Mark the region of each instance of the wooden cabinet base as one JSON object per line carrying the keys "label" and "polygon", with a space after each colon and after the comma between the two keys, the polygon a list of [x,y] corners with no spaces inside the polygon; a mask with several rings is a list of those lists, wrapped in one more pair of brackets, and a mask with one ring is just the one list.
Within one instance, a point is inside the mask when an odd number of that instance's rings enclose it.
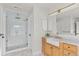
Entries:
{"label": "wooden cabinet base", "polygon": [[[78,47],[74,45],[61,42],[59,45],[60,46],[55,46],[50,44],[50,43],[47,42],[45,38],[42,38],[42,51],[45,56],[77,56],[79,54],[78,50],[77,49]],[[78,52],[78,54],[76,53]]]}
{"label": "wooden cabinet base", "polygon": [[52,56],[59,56],[59,48],[54,46],[53,47],[52,52]]}

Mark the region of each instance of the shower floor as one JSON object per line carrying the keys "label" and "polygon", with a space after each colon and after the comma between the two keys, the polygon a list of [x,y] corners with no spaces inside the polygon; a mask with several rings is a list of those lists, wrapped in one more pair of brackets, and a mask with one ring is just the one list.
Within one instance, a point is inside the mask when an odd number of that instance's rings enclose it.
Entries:
{"label": "shower floor", "polygon": [[14,52],[6,54],[5,56],[32,56],[32,50],[28,48],[29,49],[26,49],[19,51]]}
{"label": "shower floor", "polygon": [[29,46],[27,45],[23,44],[25,45],[14,46],[10,47],[7,47],[7,51],[9,51],[22,48],[27,47]]}

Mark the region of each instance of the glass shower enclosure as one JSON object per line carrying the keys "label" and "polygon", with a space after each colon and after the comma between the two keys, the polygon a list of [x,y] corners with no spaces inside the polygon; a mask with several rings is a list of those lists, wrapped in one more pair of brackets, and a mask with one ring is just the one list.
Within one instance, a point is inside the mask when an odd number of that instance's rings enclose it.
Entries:
{"label": "glass shower enclosure", "polygon": [[17,15],[16,13],[11,11],[7,11],[6,14],[6,35],[7,33],[6,38],[6,51],[9,51],[14,50],[19,48],[28,47],[28,38],[27,35],[28,37],[27,31],[28,33],[28,19],[27,19],[25,14],[21,13]]}

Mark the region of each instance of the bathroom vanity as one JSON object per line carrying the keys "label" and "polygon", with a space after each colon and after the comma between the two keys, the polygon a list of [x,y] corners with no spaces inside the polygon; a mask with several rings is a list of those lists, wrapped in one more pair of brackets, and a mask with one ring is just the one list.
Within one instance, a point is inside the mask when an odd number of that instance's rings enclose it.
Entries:
{"label": "bathroom vanity", "polygon": [[[42,38],[42,51],[44,55],[51,56],[79,56],[79,15],[78,17],[79,13],[78,14],[79,10],[78,8],[77,8],[63,12],[58,12],[58,14],[54,14],[51,16],[48,17],[50,18],[46,21],[48,21],[47,24],[47,31],[45,31],[46,33],[44,34],[48,33],[46,34],[50,34],[49,35]],[[50,35],[55,35],[56,33],[56,36],[52,36]]]}
{"label": "bathroom vanity", "polygon": [[[79,45],[78,47],[79,43],[76,43],[79,42],[78,39],[77,42],[73,41],[74,40],[70,41],[72,40],[68,40],[68,43],[67,40],[63,39],[65,38],[57,37],[51,37],[51,40],[50,37],[43,37],[42,40],[42,51],[45,56],[75,56],[79,55]],[[51,41],[51,42],[50,43],[50,41]]]}
{"label": "bathroom vanity", "polygon": [[42,38],[42,50],[43,54],[48,56],[59,55],[59,47],[53,45],[47,42],[45,38]]}

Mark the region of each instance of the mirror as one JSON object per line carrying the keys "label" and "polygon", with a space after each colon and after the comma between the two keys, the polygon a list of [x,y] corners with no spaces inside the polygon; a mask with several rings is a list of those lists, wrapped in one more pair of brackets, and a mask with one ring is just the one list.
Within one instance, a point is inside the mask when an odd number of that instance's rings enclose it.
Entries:
{"label": "mirror", "polygon": [[58,14],[56,17],[57,30],[57,34],[68,35],[72,35],[73,34],[72,29],[72,24],[73,26],[72,21],[72,20],[71,16],[64,14]]}
{"label": "mirror", "polygon": [[47,24],[47,31],[55,34],[62,35],[79,35],[79,8],[77,7],[72,9],[71,9],[64,12],[61,12],[55,15],[49,16]]}
{"label": "mirror", "polygon": [[79,35],[79,16],[77,15],[79,15],[78,11],[79,13],[79,8],[74,8],[74,9],[67,11],[63,13],[58,13],[60,14],[56,15],[56,19],[57,29],[57,34],[68,35]]}

